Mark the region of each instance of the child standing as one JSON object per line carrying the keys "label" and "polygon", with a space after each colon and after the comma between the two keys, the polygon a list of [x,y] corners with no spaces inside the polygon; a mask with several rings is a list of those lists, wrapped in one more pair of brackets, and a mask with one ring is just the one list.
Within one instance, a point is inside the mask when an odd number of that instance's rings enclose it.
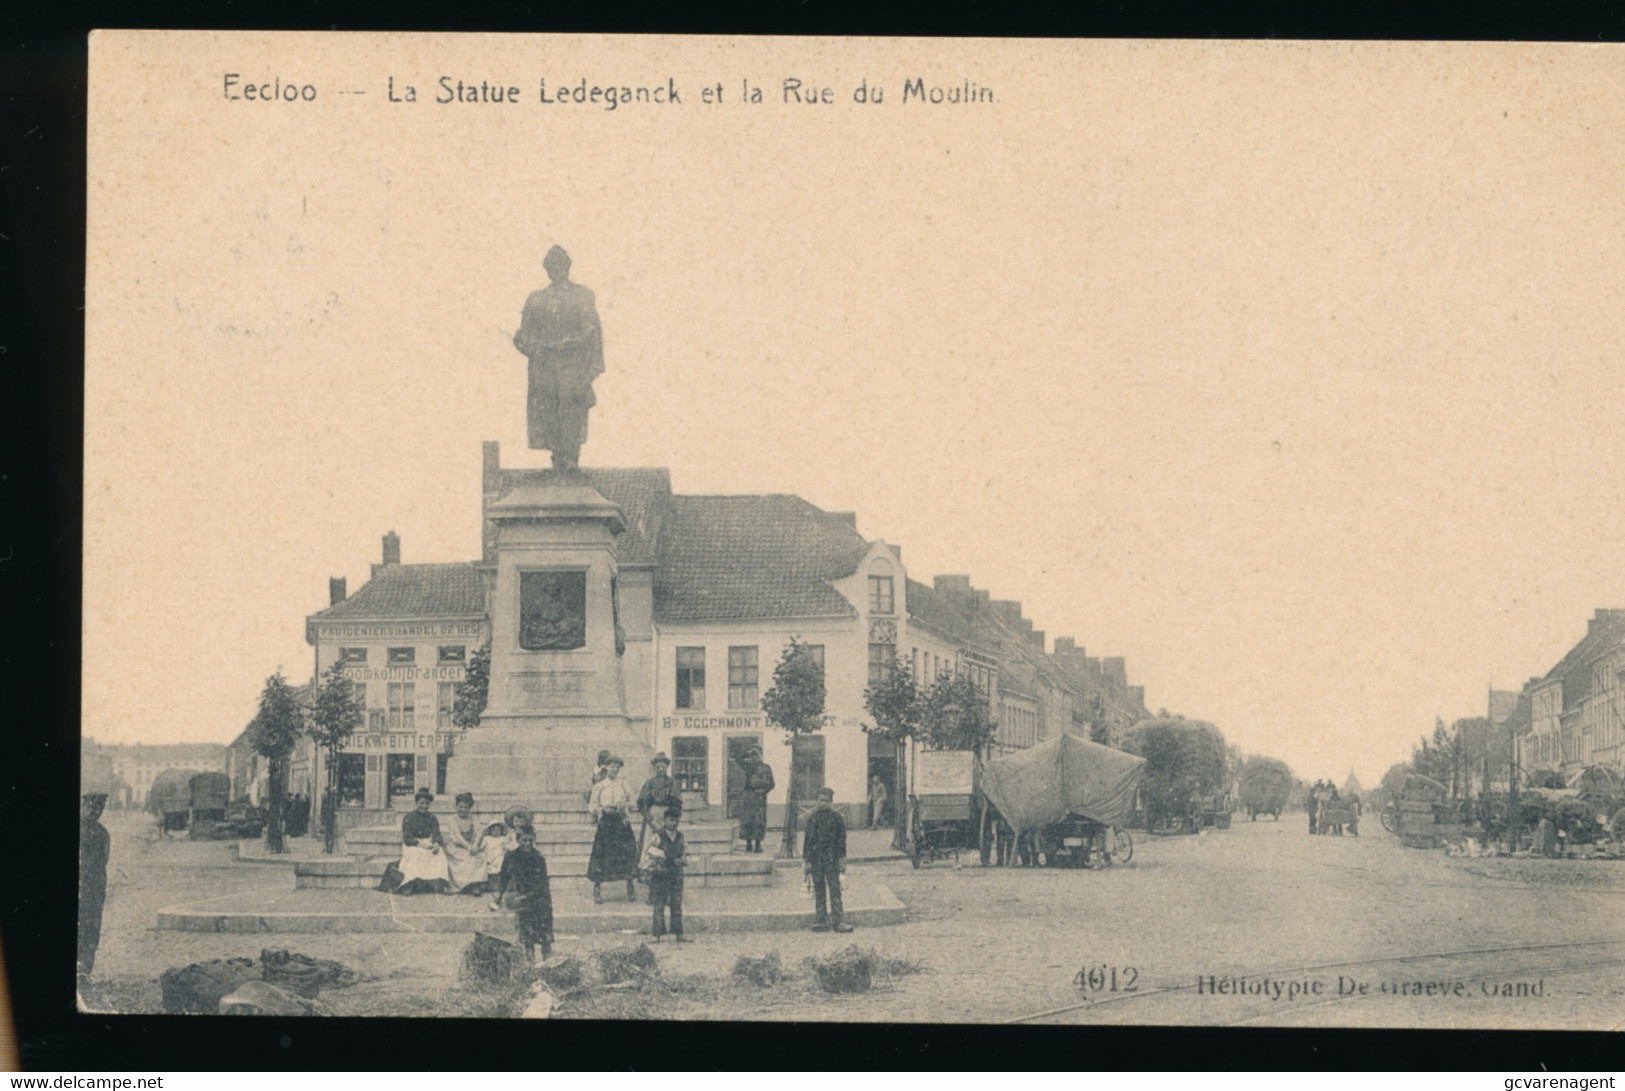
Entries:
{"label": "child standing", "polygon": [[550,888],[545,859],[535,848],[536,836],[533,827],[525,826],[517,831],[518,847],[508,853],[503,862],[499,878],[499,890],[495,905],[501,907],[506,899],[515,910],[519,942],[524,946],[527,957],[534,961],[536,945],[541,945],[543,959],[550,957],[553,941],[553,915]]}
{"label": "child standing", "polygon": [[666,910],[669,906],[670,930],[676,942],[688,942],[683,932],[682,908],[683,886],[683,870],[686,865],[686,848],[683,835],[679,830],[681,811],[679,807],[668,807],[661,826],[649,840],[646,846],[643,863],[647,872],[653,915],[651,935],[657,942],[667,931]]}

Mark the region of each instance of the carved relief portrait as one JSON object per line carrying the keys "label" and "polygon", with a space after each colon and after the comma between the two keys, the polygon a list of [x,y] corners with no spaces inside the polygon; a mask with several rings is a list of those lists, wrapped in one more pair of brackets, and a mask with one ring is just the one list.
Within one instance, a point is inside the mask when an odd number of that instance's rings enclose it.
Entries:
{"label": "carved relief portrait", "polygon": [[519,643],[524,650],[572,650],[585,646],[585,595],[586,573],[582,571],[535,571],[520,573]]}

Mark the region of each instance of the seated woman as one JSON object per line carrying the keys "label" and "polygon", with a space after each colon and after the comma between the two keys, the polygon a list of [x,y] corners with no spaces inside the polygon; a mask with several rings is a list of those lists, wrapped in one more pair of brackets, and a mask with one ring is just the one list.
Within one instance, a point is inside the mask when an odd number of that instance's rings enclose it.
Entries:
{"label": "seated woman", "polygon": [[471,815],[475,801],[472,793],[464,792],[456,796],[456,815],[444,829],[444,845],[451,890],[455,892],[478,895],[486,890],[488,880],[486,859],[484,853],[484,829]]}
{"label": "seated woman", "polygon": [[437,818],[428,811],[434,795],[428,788],[420,788],[415,795],[415,810],[404,818],[402,826],[403,851],[399,866],[403,881],[396,893],[403,895],[436,892],[449,893],[451,888],[449,871],[442,833]]}

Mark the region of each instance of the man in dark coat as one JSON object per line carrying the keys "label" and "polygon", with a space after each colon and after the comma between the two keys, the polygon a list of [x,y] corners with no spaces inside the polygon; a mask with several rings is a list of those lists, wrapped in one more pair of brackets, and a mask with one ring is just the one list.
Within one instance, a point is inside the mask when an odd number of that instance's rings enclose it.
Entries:
{"label": "man in dark coat", "polygon": [[81,801],[79,904],[78,933],[78,971],[87,975],[93,970],[100,937],[105,897],[110,844],[108,830],[99,822],[108,796],[103,793],[85,793]]}
{"label": "man in dark coat", "polygon": [[846,933],[854,929],[844,921],[841,880],[846,864],[846,825],[843,817],[832,807],[834,791],[826,787],[821,790],[819,804],[808,818],[803,841],[804,868],[814,887],[816,919],[813,930]]}
{"label": "man in dark coat", "polygon": [[743,787],[738,814],[739,836],[745,840],[747,852],[761,853],[766,827],[767,795],[777,786],[772,770],[762,759],[761,746],[751,746],[741,766],[743,773]]}

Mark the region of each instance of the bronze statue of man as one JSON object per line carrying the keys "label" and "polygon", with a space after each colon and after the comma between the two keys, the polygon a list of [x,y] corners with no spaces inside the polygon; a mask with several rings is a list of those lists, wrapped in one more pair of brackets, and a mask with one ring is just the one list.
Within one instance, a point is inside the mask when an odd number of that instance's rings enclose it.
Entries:
{"label": "bronze statue of man", "polygon": [[580,449],[586,439],[588,410],[596,403],[591,382],[604,371],[601,328],[592,291],[569,280],[570,257],[555,244],[542,261],[552,284],[530,294],[524,307],[520,328],[514,338],[514,346],[529,359],[529,388],[527,406],[529,448],[551,450],[554,469],[570,471],[578,468]]}

